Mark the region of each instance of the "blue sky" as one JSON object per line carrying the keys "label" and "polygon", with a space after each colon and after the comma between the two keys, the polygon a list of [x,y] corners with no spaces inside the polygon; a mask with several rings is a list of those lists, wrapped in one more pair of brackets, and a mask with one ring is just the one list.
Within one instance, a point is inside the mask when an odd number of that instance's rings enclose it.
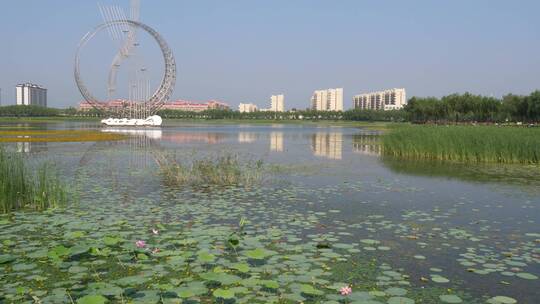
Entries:
{"label": "blue sky", "polygon": [[[140,20],[162,33],[174,52],[178,68],[178,78],[173,98],[200,100],[215,99],[226,101],[236,108],[239,102],[251,102],[267,107],[270,94],[285,93],[286,108],[306,108],[313,90],[334,87],[344,87],[346,109],[350,108],[352,95],[364,92],[395,87],[405,87],[409,96],[436,96],[465,91],[481,94],[500,96],[510,92],[525,94],[540,87],[540,1],[458,0],[439,1],[335,0],[214,1],[142,0]],[[72,66],[77,43],[83,35],[101,21],[96,1],[80,0],[2,0],[0,4],[0,83],[3,104],[14,104],[14,86],[18,83],[28,81],[44,85],[49,89],[49,105],[57,107],[76,106],[81,99],[73,80]],[[93,71],[87,78],[106,83],[107,71]],[[116,4],[128,8],[129,0],[114,1],[102,0],[102,4]],[[89,57],[89,63],[108,62],[113,58]]]}

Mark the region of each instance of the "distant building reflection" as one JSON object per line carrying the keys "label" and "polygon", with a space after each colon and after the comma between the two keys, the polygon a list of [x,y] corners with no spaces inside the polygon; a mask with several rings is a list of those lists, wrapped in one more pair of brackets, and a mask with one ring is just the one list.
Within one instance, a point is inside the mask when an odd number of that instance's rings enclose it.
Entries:
{"label": "distant building reflection", "polygon": [[241,143],[251,143],[257,140],[257,133],[249,132],[239,132],[238,135],[238,142]]}
{"label": "distant building reflection", "polygon": [[282,152],[284,151],[283,136],[283,132],[271,132],[270,135],[270,150],[273,151],[278,152]]}
{"label": "distant building reflection", "polygon": [[203,133],[185,132],[176,132],[172,134],[166,134],[162,136],[163,140],[175,143],[187,143],[202,142],[210,144],[216,144],[221,142],[226,136],[222,133],[213,133],[207,132]]}
{"label": "distant building reflection", "polygon": [[20,153],[32,153],[43,152],[48,150],[47,146],[47,142],[17,142],[17,152]]}
{"label": "distant building reflection", "polygon": [[342,149],[343,137],[342,133],[332,132],[334,133],[317,133],[312,135],[312,142],[311,146],[315,156],[320,156],[325,157],[331,159],[335,159],[339,160],[342,159]]}
{"label": "distant building reflection", "polygon": [[381,153],[380,136],[374,135],[358,134],[353,136],[353,152],[368,155],[374,155],[378,156],[382,154]]}

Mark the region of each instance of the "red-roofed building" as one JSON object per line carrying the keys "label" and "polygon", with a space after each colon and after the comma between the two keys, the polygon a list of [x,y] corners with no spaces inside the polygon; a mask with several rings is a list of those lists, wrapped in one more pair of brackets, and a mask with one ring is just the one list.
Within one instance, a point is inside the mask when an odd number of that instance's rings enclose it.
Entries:
{"label": "red-roofed building", "polygon": [[[200,112],[205,110],[216,109],[229,109],[229,105],[223,102],[212,100],[204,102],[200,102],[183,100],[178,100],[174,101],[170,101],[164,104],[160,109],[174,110],[189,111]],[[124,100],[120,99],[115,99],[117,100],[112,100],[105,103],[106,106],[111,109],[119,109],[124,107],[128,105],[129,101]],[[84,101],[79,104],[79,111],[87,111],[93,108],[88,102]]]}

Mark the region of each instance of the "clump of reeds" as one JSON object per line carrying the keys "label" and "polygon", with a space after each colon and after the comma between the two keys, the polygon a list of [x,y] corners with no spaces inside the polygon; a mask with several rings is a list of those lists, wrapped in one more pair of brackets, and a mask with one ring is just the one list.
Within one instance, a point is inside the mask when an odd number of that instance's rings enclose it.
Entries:
{"label": "clump of reeds", "polygon": [[44,210],[51,207],[56,207],[62,205],[66,202],[66,188],[59,179],[54,168],[48,164],[44,164],[39,167],[34,175],[25,164],[23,157],[15,153],[6,152],[4,149],[0,148],[0,213],[8,213],[12,211],[23,209],[38,210]]}
{"label": "clump of reeds", "polygon": [[459,162],[482,162],[503,163],[540,164],[540,129],[534,128],[501,127],[495,126],[423,126],[403,126],[391,129],[388,133],[383,136],[383,151],[385,155],[406,159],[454,161]]}
{"label": "clump of reeds", "polygon": [[165,184],[169,186],[175,186],[188,184],[195,186],[231,186],[235,185],[252,186],[261,182],[269,173],[268,169],[261,160],[241,159],[238,155],[228,154],[212,156],[203,158],[179,162],[175,159],[170,157],[162,157],[158,159],[161,175]]}

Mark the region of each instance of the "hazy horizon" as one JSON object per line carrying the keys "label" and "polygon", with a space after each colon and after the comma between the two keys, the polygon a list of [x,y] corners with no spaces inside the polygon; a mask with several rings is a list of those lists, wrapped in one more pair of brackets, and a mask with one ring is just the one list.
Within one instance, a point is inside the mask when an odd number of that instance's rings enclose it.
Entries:
{"label": "hazy horizon", "polygon": [[[448,2],[422,1],[322,1],[312,0],[259,2],[249,1],[155,1],[141,0],[141,21],[161,33],[175,54],[178,71],[176,86],[172,99],[203,100],[216,99],[229,103],[235,110],[240,102],[249,102],[267,108],[271,94],[284,93],[286,108],[307,108],[313,90],[340,87],[344,87],[344,109],[351,108],[353,94],[399,87],[407,89],[407,96],[441,96],[457,92],[468,92],[499,97],[507,93],[526,94],[540,87],[540,59],[537,54],[540,47],[540,21],[536,16],[540,2],[476,1],[461,0]],[[82,99],[73,80],[73,61],[77,45],[82,36],[102,21],[97,5],[98,1],[34,0],[30,1],[3,1],[0,13],[0,86],[2,92],[2,105],[15,104],[14,87],[17,83],[30,82],[45,86],[48,90],[48,102],[51,107],[77,106]],[[99,3],[119,5],[129,12],[129,0],[116,1],[104,0]],[[85,74],[89,79],[106,79],[108,70]],[[92,58],[89,64],[98,64],[99,58]],[[100,63],[111,63],[109,57]]]}

